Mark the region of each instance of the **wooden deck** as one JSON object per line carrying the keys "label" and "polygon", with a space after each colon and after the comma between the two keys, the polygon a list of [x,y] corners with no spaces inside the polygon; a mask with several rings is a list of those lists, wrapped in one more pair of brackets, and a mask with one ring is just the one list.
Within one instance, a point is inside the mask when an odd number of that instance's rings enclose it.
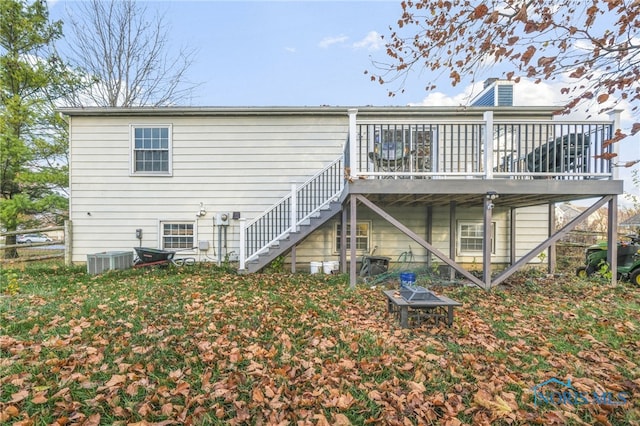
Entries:
{"label": "wooden deck", "polygon": [[493,202],[505,207],[513,208],[590,199],[611,195],[619,195],[623,193],[623,182],[619,180],[574,180],[568,181],[552,179],[521,180],[497,179],[488,180],[480,179],[360,179],[346,184],[345,195],[362,195],[376,204],[405,206],[418,204],[428,206],[448,206],[453,202],[459,207],[481,207],[488,193],[494,193],[499,197]]}

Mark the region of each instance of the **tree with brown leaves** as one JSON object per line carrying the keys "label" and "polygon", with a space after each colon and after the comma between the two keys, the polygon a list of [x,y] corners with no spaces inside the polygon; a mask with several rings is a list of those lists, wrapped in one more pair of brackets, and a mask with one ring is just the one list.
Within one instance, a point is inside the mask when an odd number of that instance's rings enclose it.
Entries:
{"label": "tree with brown leaves", "polygon": [[532,78],[536,83],[546,80],[567,83],[561,92],[570,96],[570,100],[560,112],[567,113],[580,104],[595,104],[599,114],[610,110],[624,100],[631,105],[635,123],[631,130],[632,135],[640,130],[638,114],[640,66],[640,36],[640,0],[592,0],[587,2],[572,0],[507,0],[480,2],[465,0],[407,0],[402,2],[403,12],[386,44],[386,53],[391,60],[385,63],[375,62],[376,72],[371,75],[371,80],[394,86],[389,91],[390,96],[403,91],[405,81],[411,70],[421,67],[432,73],[425,90],[433,90],[439,77],[447,74],[453,87],[466,76],[473,77],[481,69],[486,66],[505,68],[504,77],[517,82],[522,77]]}

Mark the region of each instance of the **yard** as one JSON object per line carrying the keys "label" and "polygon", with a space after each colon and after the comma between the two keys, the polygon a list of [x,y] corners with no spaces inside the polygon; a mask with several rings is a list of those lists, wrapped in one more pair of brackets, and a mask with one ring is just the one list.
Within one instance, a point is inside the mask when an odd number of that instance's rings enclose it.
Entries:
{"label": "yard", "polygon": [[2,269],[0,293],[0,423],[21,425],[282,424],[318,425],[363,424],[583,424],[624,425],[640,423],[640,289],[623,282],[615,286],[597,281],[579,281],[574,277],[552,278],[526,271],[489,293],[475,287],[451,286],[433,289],[465,304],[456,310],[454,325],[401,329],[386,314],[386,303],[380,287],[349,290],[346,277],[329,275],[279,274],[238,276],[220,269],[203,266],[160,269],[146,268],[89,276],[82,267],[46,266]]}

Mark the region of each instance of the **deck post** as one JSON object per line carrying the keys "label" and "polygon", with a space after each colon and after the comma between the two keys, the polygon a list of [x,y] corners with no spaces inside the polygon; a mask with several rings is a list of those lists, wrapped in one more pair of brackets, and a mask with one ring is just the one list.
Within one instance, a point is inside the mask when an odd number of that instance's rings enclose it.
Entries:
{"label": "deck post", "polygon": [[357,178],[359,174],[357,157],[358,153],[357,128],[356,120],[358,109],[352,108],[348,109],[349,121],[349,162],[348,166],[350,169],[350,174],[349,172],[351,178]]}
{"label": "deck post", "polygon": [[[617,129],[621,129],[621,117],[622,109],[615,109],[609,112],[609,117],[611,121],[612,119],[613,128],[612,130],[613,132],[611,136],[613,137]],[[612,172],[612,179],[617,180],[619,179],[619,167],[612,167],[611,174]],[[613,143],[612,146],[613,153],[617,156],[619,153],[619,143]],[[619,160],[619,158],[616,159]]]}
{"label": "deck post", "polygon": [[[456,261],[456,248],[457,238],[456,215],[456,202],[451,200],[449,207],[449,232],[450,236],[449,245],[449,258]],[[450,266],[448,270],[449,270],[449,277],[452,282],[455,280],[456,274],[456,270]]]}
{"label": "deck post", "polygon": [[492,214],[494,206],[494,194],[488,194],[484,197],[483,208],[483,281],[485,290],[491,290],[491,280],[492,276],[491,271],[492,260],[491,255],[493,242],[492,221]]}
{"label": "deck post", "polygon": [[[555,273],[556,267],[557,252],[555,243],[548,246],[548,264],[547,266],[549,275]],[[555,203],[549,203],[548,210],[549,219],[548,224],[548,238],[552,236],[556,230],[555,209]]]}
{"label": "deck post", "polygon": [[290,228],[292,233],[297,232],[297,187],[294,182],[291,186],[291,197],[290,216],[291,224]]}
{"label": "deck post", "polygon": [[[425,225],[426,231],[426,241],[432,244],[433,242],[433,207],[429,204],[426,209],[426,221]],[[427,258],[426,260],[427,266],[431,271],[432,265],[432,254],[429,252],[427,252]]]}
{"label": "deck post", "polygon": [[357,267],[356,246],[357,202],[357,195],[352,194],[349,201],[350,205],[350,214],[349,220],[351,225],[350,228],[349,241],[350,239],[350,288],[355,290],[357,282]]}
{"label": "deck post", "polygon": [[617,217],[618,213],[617,196],[615,195],[609,200],[608,207],[608,215],[607,242],[608,246],[607,259],[611,269],[611,283],[616,285],[617,277],[617,225]]}
{"label": "deck post", "polygon": [[484,154],[484,165],[485,179],[493,179],[494,159],[494,140],[493,117],[493,111],[485,111],[483,115],[483,119],[485,123],[484,142],[485,147]]}
{"label": "deck post", "polygon": [[510,243],[509,241],[510,249],[510,265],[513,265],[516,261],[517,234],[517,227],[516,223],[517,219],[516,209],[511,207],[509,211],[510,217]]}
{"label": "deck post", "polygon": [[239,231],[239,270],[241,271],[245,270],[246,248],[245,240],[246,238],[246,218],[240,218],[239,221],[240,228]]}
{"label": "deck post", "polygon": [[342,273],[347,273],[346,238],[346,232],[348,219],[347,214],[347,210],[343,204],[341,211],[341,229],[339,239],[340,237],[340,265]]}

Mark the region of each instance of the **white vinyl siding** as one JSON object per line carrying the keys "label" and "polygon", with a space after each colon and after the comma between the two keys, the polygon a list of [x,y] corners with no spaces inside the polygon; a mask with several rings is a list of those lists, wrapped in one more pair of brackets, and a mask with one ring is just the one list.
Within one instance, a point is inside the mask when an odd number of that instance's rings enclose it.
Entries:
{"label": "white vinyl siding", "polygon": [[[85,262],[87,254],[106,251],[131,250],[141,243],[135,237],[135,229],[143,229],[142,247],[163,248],[159,222],[182,222],[193,219],[197,228],[194,247],[200,240],[209,241],[210,251],[202,253],[201,261],[218,255],[218,230],[212,219],[216,213],[238,211],[242,218],[252,219],[290,192],[292,182],[302,183],[340,156],[343,151],[348,128],[348,115],[342,116],[241,115],[168,117],[72,117],[70,182],[73,196],[70,201],[70,213],[74,228],[73,262]],[[131,173],[131,128],[135,126],[170,127],[172,176],[151,174],[141,177]],[[222,251],[238,253],[239,220],[231,220],[227,230],[227,245]],[[206,209],[207,215],[196,218],[201,202]],[[333,250],[330,243],[326,250]]]}

